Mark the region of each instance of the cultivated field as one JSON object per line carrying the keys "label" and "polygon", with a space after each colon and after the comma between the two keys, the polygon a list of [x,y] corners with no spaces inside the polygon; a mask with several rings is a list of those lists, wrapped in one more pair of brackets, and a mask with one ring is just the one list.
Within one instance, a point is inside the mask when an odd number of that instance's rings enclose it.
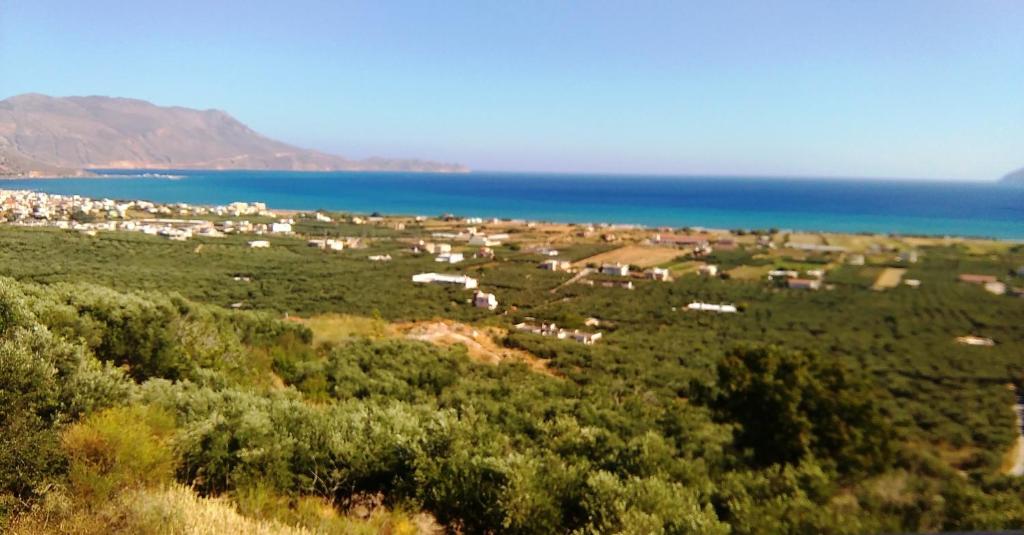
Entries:
{"label": "cultivated field", "polygon": [[903,276],[907,270],[900,268],[885,268],[878,276],[871,289],[878,290],[882,290],[895,287],[899,285]]}
{"label": "cultivated field", "polygon": [[684,254],[682,250],[666,247],[629,245],[582,259],[576,262],[575,266],[581,266],[591,263],[597,264],[610,263],[619,263],[642,267],[656,266],[672,260]]}

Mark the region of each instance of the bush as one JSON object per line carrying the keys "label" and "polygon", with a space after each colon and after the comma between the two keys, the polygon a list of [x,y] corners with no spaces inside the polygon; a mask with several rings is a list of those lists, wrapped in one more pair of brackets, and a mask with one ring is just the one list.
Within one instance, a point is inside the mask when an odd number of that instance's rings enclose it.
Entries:
{"label": "bush", "polygon": [[162,411],[147,407],[118,407],[99,412],[72,426],[62,434],[62,443],[69,462],[68,480],[73,493],[89,506],[100,506],[125,490],[152,487],[171,482],[177,463],[169,442],[174,426],[172,416]]}

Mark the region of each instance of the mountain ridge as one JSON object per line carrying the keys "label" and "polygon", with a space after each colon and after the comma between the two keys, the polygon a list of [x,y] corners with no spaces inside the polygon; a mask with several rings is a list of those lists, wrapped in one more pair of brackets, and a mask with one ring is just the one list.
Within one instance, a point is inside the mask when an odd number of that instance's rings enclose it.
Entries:
{"label": "mountain ridge", "polygon": [[374,171],[467,172],[463,165],[414,159],[372,158],[357,160],[291,145],[260,134],[225,111],[216,109],[201,110],[177,106],[159,106],[144,100],[123,97],[91,96],[54,97],[37,93],[27,93],[0,100],[0,176],[88,176],[88,169],[217,169],[324,171]]}

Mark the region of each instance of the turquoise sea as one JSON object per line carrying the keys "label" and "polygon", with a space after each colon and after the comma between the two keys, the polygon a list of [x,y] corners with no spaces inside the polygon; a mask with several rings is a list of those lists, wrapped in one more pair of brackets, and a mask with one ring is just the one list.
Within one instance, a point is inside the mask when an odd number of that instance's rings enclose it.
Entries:
{"label": "turquoise sea", "polygon": [[601,222],[641,224],[651,226],[696,226],[752,229],[775,228],[803,230],[973,236],[1024,239],[1024,187],[987,183],[893,180],[681,176],[675,177],[480,172],[453,174],[337,172],[175,171],[120,171],[106,171],[103,178],[73,179],[16,180],[0,182],[0,189],[27,189],[64,194],[77,194],[98,198],[132,199],[203,204],[222,204],[234,201],[259,201],[281,209],[323,209],[370,213],[429,215],[451,213],[466,216],[513,218],[567,222]]}

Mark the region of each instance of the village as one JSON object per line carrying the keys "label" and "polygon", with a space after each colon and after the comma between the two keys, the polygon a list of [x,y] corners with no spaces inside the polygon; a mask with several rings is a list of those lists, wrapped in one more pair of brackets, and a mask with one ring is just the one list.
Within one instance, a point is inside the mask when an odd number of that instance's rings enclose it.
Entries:
{"label": "village", "polygon": [[[478,279],[503,261],[533,262],[534,269],[552,276],[551,295],[574,285],[630,292],[646,284],[672,284],[676,279],[713,280],[726,284],[757,282],[770,291],[828,292],[838,284],[859,284],[868,292],[892,291],[897,288],[920,289],[925,282],[904,275],[919,262],[927,247],[951,239],[935,238],[807,233],[777,230],[759,232],[694,228],[678,229],[606,224],[567,224],[445,215],[432,217],[364,215],[314,211],[273,210],[258,202],[235,202],[221,206],[200,206],[183,203],[165,204],[139,200],[120,201],[15,190],[0,190],[0,217],[14,227],[48,227],[91,236],[111,232],[131,232],[165,238],[172,241],[242,239],[246,248],[263,250],[299,242],[328,254],[357,255],[369,264],[386,264],[403,259],[430,258],[435,269],[416,272],[407,279],[413,285],[446,287],[467,292],[465,305],[500,315],[515,313],[518,307],[503,296],[503,288]],[[562,328],[550,319],[531,318],[511,324],[514,331],[590,345],[602,340],[599,318],[591,318],[587,324]],[[955,282],[1000,296],[1024,297],[1024,265],[1004,275],[962,271]],[[745,313],[746,303],[714,300],[696,293],[670,306],[673,313],[726,316]],[[965,332],[950,334],[958,343],[983,346],[997,342]],[[233,308],[245,308],[245,302],[234,302]]]}

